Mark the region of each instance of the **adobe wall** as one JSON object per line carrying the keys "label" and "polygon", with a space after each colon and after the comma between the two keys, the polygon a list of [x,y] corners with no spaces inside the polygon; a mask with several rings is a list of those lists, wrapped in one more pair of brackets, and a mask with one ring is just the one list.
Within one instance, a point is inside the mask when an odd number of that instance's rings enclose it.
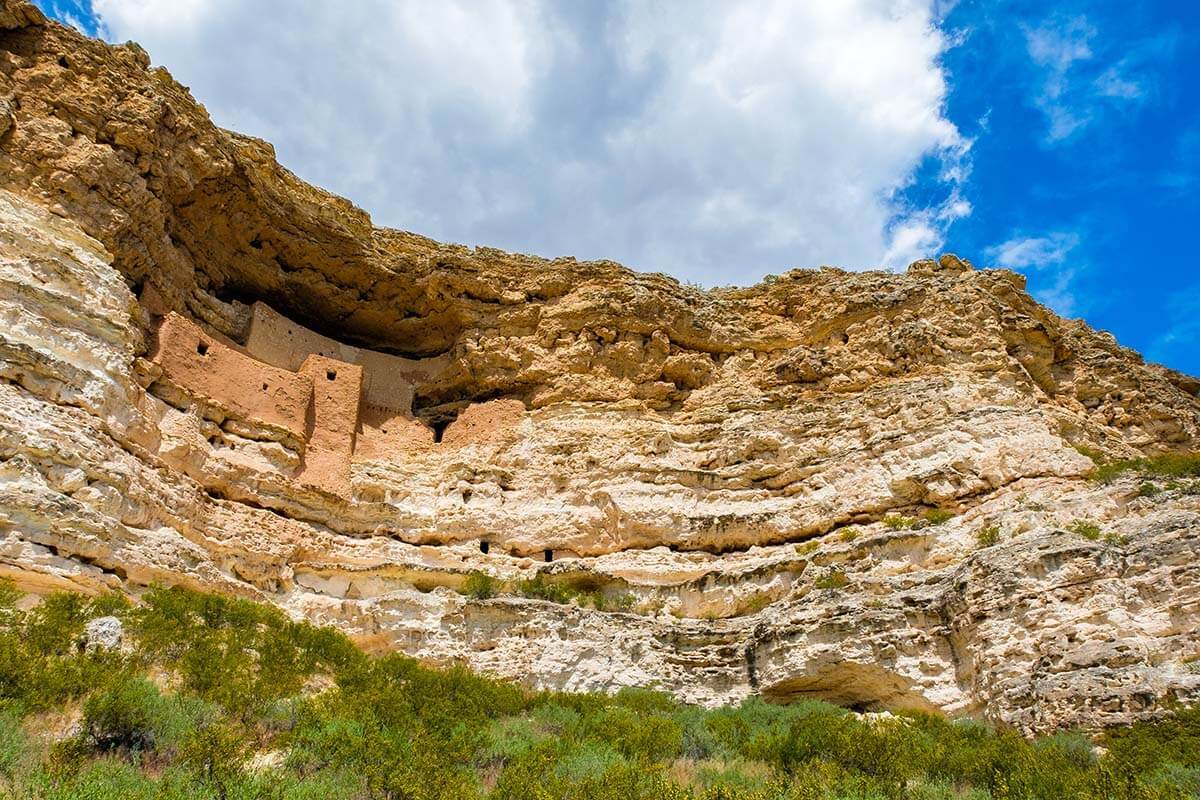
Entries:
{"label": "adobe wall", "polygon": [[301,470],[298,476],[301,481],[340,494],[350,494],[350,468],[357,430],[363,371],[360,366],[317,355],[310,355],[300,365],[299,376],[311,382],[311,404],[309,410],[307,445]]}
{"label": "adobe wall", "polygon": [[378,407],[363,405],[360,411],[360,425],[355,444],[354,459],[368,461],[389,461],[397,454],[432,448],[434,444],[434,430],[409,414]]}
{"label": "adobe wall", "polygon": [[[151,359],[162,367],[164,381],[232,417],[279,429],[294,439],[304,458],[296,478],[303,483],[347,496],[350,491],[351,462],[355,459],[388,461],[411,452],[436,446],[434,430],[410,415],[414,386],[440,365],[442,359],[410,360],[340,344],[290,321],[257,302],[245,348],[207,333],[199,325],[173,312],[166,312],[156,332]],[[468,406],[445,430],[440,446],[456,447],[496,440],[509,434],[524,416],[524,405],[517,400],[497,400]],[[148,311],[155,313],[153,294],[142,298]],[[334,353],[361,361],[356,364],[324,353]]]}
{"label": "adobe wall", "polygon": [[445,429],[441,444],[448,447],[459,447],[498,440],[513,432],[524,417],[526,409],[521,400],[509,399],[498,399],[479,403],[473,403],[466,407]]}
{"label": "adobe wall", "polygon": [[274,366],[294,371],[299,371],[307,356],[316,355],[362,366],[363,401],[372,406],[411,413],[415,386],[428,380],[447,365],[447,358],[410,359],[348,345],[317,333],[283,316],[262,302],[255,302],[252,307],[251,322],[244,347],[252,356]]}
{"label": "adobe wall", "polygon": [[312,391],[311,382],[307,377],[260,362],[209,335],[196,324],[174,312],[168,312],[162,319],[152,340],[151,360],[162,368],[163,378],[184,392],[220,410],[229,416],[281,429],[292,436],[299,443],[306,439],[307,417]]}

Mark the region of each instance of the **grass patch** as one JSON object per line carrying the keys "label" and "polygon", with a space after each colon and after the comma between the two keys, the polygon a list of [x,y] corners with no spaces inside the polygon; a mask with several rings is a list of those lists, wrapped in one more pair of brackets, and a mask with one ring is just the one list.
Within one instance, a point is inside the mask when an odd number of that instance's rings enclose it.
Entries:
{"label": "grass patch", "polygon": [[1066,527],[1068,531],[1089,540],[1095,541],[1100,539],[1101,535],[1101,529],[1096,523],[1086,520],[1076,520]]}

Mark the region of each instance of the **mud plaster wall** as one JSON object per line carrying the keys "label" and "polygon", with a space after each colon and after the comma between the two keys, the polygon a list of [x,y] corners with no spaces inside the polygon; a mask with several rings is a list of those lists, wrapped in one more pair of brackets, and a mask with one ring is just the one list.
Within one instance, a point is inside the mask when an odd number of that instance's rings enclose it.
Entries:
{"label": "mud plaster wall", "polygon": [[468,406],[446,429],[443,435],[441,445],[448,447],[460,447],[466,445],[498,440],[516,432],[516,428],[524,417],[525,407],[521,401],[512,399],[499,399]]}
{"label": "mud plaster wall", "polygon": [[317,355],[309,355],[301,365],[299,375],[311,381],[311,399],[307,445],[299,479],[305,483],[341,494],[348,494],[350,487],[350,464],[354,450],[362,385],[363,370],[360,366]]}
{"label": "mud plaster wall", "polygon": [[395,459],[396,455],[434,447],[453,448],[499,441],[516,434],[517,427],[524,418],[525,408],[521,400],[499,399],[467,406],[446,428],[440,442],[435,442],[434,430],[408,414],[395,412],[388,409],[364,405],[360,412],[360,425],[354,452],[354,461],[386,461]]}
{"label": "mud plaster wall", "polygon": [[354,460],[375,461],[389,461],[399,453],[405,453],[417,449],[425,449],[435,446],[434,432],[430,427],[406,413],[399,413],[393,410],[364,404],[360,410],[360,425],[354,451]]}
{"label": "mud plaster wall", "polygon": [[299,443],[305,440],[312,385],[308,377],[262,363],[226,345],[206,333],[198,325],[171,311],[162,320],[152,341],[151,359],[162,368],[162,378],[177,389],[235,418],[282,429]]}
{"label": "mud plaster wall", "polygon": [[[350,491],[351,462],[355,460],[391,461],[410,452],[437,446],[454,448],[500,440],[514,434],[526,411],[521,401],[504,399],[469,405],[446,429],[439,445],[432,429],[412,417],[409,411],[369,403],[366,392],[367,367],[318,354],[305,354],[295,372],[257,360],[257,355],[266,354],[285,364],[294,361],[298,352],[322,337],[294,324],[259,303],[256,349],[250,349],[251,336],[245,349],[210,335],[193,322],[171,311],[163,318],[157,330],[152,358],[162,368],[164,382],[178,391],[209,404],[232,418],[283,429],[303,451],[303,463],[296,477],[305,484],[347,496]],[[411,402],[412,386],[393,373],[375,385],[403,386],[405,402]],[[336,348],[363,356],[378,356],[385,362],[407,360],[361,350],[327,340]],[[289,324],[294,337],[277,347],[264,338],[270,330],[286,338]]]}
{"label": "mud plaster wall", "polygon": [[261,302],[255,302],[252,307],[251,320],[245,346],[252,356],[274,366],[293,371],[298,371],[308,356],[317,355],[361,366],[363,374],[363,401],[370,406],[406,412],[411,412],[415,388],[445,367],[448,358],[443,357],[415,360],[351,346],[326,337],[292,321]]}

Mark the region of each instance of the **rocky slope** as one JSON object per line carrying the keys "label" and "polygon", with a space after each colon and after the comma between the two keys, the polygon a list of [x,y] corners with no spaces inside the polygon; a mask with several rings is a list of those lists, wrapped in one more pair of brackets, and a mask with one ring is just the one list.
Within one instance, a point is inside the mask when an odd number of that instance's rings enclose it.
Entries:
{"label": "rocky slope", "polygon": [[[1200,381],[1151,364],[1080,322],[1060,319],[1030,299],[1018,274],[976,269],[954,256],[914,264],[905,274],[799,269],[753,287],[704,292],[607,262],[554,261],[453,245],[371,225],[366,213],[301,181],[276,164],[269,144],[216,128],[196,101],[135,45],[107,46],[50,22],[26,2],[0,0],[0,571],[31,590],[136,591],[158,581],[252,596],[348,631],[363,642],[567,690],[653,684],[700,703],[732,702],[756,691],[780,700],[812,695],[860,708],[917,708],[991,716],[1029,730],[1123,722],[1200,695],[1199,491],[1194,481],[1159,482],[1151,495],[1132,474],[1106,484],[1089,479],[1093,459],[1200,450]],[[311,342],[338,342],[293,353],[363,365],[363,398],[380,393],[379,364],[395,364],[399,400],[334,413],[343,440],[323,439],[320,372],[276,363],[255,343],[256,303],[265,303]],[[251,404],[235,381],[213,388],[172,360],[165,319],[226,358],[290,381],[299,403]],[[305,467],[339,446],[344,480],[309,480]],[[509,582],[491,599],[460,594],[472,571]]]}

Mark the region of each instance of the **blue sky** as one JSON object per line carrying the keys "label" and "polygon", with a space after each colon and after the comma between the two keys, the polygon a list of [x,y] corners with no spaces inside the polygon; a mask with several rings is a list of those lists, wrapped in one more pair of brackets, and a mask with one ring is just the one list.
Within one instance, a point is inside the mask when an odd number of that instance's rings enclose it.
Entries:
{"label": "blue sky", "polygon": [[795,266],[901,267],[917,257],[949,250],[984,266],[1008,266],[1028,274],[1031,292],[1064,315],[1083,318],[1158,362],[1200,375],[1200,274],[1193,241],[1200,224],[1200,4],[1177,2],[986,2],[931,0],[845,0],[836,4],[762,0],[739,3],[570,3],[547,0],[366,0],[344,5],[303,0],[40,0],[48,14],[113,41],[137,40],[207,107],[219,125],[269,139],[286,167],[366,207],[377,222],[448,240],[541,254],[610,259],[707,285],[744,284]]}

